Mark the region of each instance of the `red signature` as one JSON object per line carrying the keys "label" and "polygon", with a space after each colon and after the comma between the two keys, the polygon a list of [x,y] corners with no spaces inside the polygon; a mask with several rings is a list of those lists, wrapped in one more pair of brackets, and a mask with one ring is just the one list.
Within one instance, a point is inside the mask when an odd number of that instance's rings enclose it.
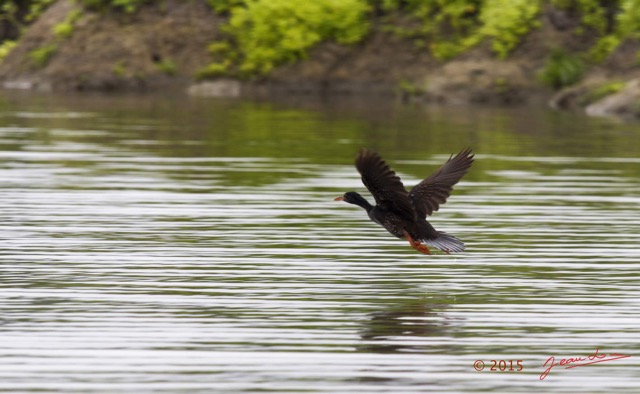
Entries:
{"label": "red signature", "polygon": [[563,366],[567,369],[588,365],[605,362],[631,357],[632,356],[616,353],[611,353],[607,354],[603,353],[599,353],[599,349],[597,347],[595,353],[584,357],[575,357],[562,359],[558,362],[554,361],[556,360],[554,356],[549,357],[543,365],[543,367],[549,366],[540,376],[539,380],[544,380],[555,366]]}

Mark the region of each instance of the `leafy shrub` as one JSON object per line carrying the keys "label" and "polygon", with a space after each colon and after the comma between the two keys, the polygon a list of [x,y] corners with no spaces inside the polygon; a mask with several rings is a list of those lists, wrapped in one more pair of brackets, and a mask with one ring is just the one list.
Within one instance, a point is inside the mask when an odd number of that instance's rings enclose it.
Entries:
{"label": "leafy shrub", "polygon": [[[625,37],[637,32],[640,27],[640,0],[614,0],[605,2],[598,0],[550,0],[550,4],[554,7],[576,13],[580,16],[581,25],[576,29],[576,33],[583,34],[588,28],[597,35],[596,43],[588,52],[589,59],[595,62],[602,62],[618,47]],[[610,18],[607,14],[614,14],[616,18]]]}
{"label": "leafy shrub", "polygon": [[235,43],[240,59],[239,69],[242,74],[265,74],[272,70],[276,65],[304,58],[308,49],[325,40],[333,40],[342,44],[352,44],[361,40],[367,34],[369,26],[365,17],[369,9],[368,5],[362,0],[247,0],[244,7],[232,7],[229,22],[225,29]]}
{"label": "leafy shrub", "polygon": [[560,50],[556,49],[551,54],[547,60],[545,65],[539,76],[542,82],[547,85],[556,89],[572,85],[578,82],[583,76],[585,69],[584,65],[581,59],[578,57],[570,55]]}
{"label": "leafy shrub", "polygon": [[29,56],[34,65],[41,68],[47,65],[51,58],[56,52],[58,48],[56,44],[51,44],[32,50],[29,54]]}
{"label": "leafy shrub", "polygon": [[197,71],[195,76],[197,80],[208,78],[212,78],[228,74],[231,65],[229,61],[223,61],[219,62],[212,63],[201,69]]}
{"label": "leafy shrub", "polygon": [[429,1],[419,0],[382,0],[381,9],[386,12],[399,11],[416,19],[419,23],[413,27],[386,26],[385,30],[391,31],[398,36],[413,38],[415,42],[423,45],[425,37],[429,42],[428,47],[434,56],[443,60],[452,58],[476,43],[468,40],[477,29],[479,24],[478,17],[483,2],[479,0],[433,0]]}
{"label": "leafy shrub", "polygon": [[501,58],[506,57],[520,41],[521,37],[539,24],[536,18],[540,10],[540,0],[487,0],[483,1],[475,0],[433,0],[429,1],[419,0],[383,0],[382,7],[386,11],[400,10],[408,13],[420,21],[420,26],[411,33],[418,35],[424,35],[431,40],[430,51],[436,57],[443,60],[449,59],[487,39],[491,41],[493,51]]}
{"label": "leafy shrub", "polygon": [[540,9],[540,5],[538,1],[526,0],[487,0],[482,9],[480,16],[481,26],[478,33],[479,39],[486,38],[491,39],[493,51],[501,58],[505,58],[509,53],[520,41],[521,36],[527,33],[534,27],[538,26],[539,22],[536,19]]}
{"label": "leafy shrub", "polygon": [[620,0],[620,13],[616,16],[617,24],[617,33],[621,36],[632,36],[637,39],[640,35],[640,0]]}
{"label": "leafy shrub", "polygon": [[17,45],[16,41],[10,40],[6,40],[0,44],[0,62],[6,57],[13,48]]}
{"label": "leafy shrub", "polygon": [[53,27],[53,31],[54,35],[58,38],[67,38],[72,35],[73,29],[73,24],[66,22],[61,22]]}
{"label": "leafy shrub", "polygon": [[620,37],[614,34],[609,34],[599,39],[594,46],[590,49],[588,54],[590,59],[597,63],[599,63],[603,61],[619,46],[622,41]]}
{"label": "leafy shrub", "polygon": [[594,61],[598,62],[602,61],[612,53],[625,38],[640,38],[640,0],[620,0],[620,10],[616,17],[616,24],[614,32],[601,38],[596,45],[591,51]]}
{"label": "leafy shrub", "polygon": [[80,9],[75,9],[68,14],[63,22],[61,22],[53,27],[53,32],[56,37],[60,39],[64,39],[70,37],[74,29],[74,25],[77,20],[81,17],[82,13]]}

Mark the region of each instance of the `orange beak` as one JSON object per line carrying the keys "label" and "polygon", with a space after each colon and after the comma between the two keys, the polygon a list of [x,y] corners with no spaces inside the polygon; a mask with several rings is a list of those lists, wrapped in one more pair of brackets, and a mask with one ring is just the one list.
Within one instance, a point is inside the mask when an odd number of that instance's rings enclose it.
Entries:
{"label": "orange beak", "polygon": [[335,198],[334,201],[344,201],[344,197],[342,196]]}

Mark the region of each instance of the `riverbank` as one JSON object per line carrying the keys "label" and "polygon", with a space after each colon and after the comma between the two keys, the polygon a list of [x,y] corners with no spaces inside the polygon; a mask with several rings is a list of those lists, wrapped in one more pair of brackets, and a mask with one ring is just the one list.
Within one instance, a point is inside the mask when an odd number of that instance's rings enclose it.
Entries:
{"label": "riverbank", "polygon": [[[424,29],[416,33],[416,18],[404,10],[367,10],[367,33],[349,40],[339,35],[319,42],[290,60],[265,67],[258,64],[251,73],[240,71],[250,69],[246,54],[220,55],[221,50],[241,40],[229,40],[229,10],[216,11],[205,1],[166,0],[138,6],[134,12],[91,10],[72,0],[54,1],[27,29],[0,64],[0,82],[5,89],[26,89],[46,91],[187,91],[192,95],[244,97],[290,95],[330,95],[372,97],[449,105],[485,104],[518,105],[544,101],[556,108],[583,111],[590,115],[613,115],[628,118],[640,118],[640,74],[637,57],[640,47],[638,40],[625,39],[598,62],[592,61],[607,38],[613,38],[614,24],[601,31],[584,25],[585,12],[575,8],[560,8],[549,2],[541,2],[537,11],[526,19],[528,30],[519,32],[516,42],[503,40],[511,31],[509,25],[498,35],[475,38],[478,34],[425,42],[417,39]],[[464,17],[476,24],[468,31],[482,31],[482,13]],[[246,64],[234,65],[229,59],[242,57]]]}

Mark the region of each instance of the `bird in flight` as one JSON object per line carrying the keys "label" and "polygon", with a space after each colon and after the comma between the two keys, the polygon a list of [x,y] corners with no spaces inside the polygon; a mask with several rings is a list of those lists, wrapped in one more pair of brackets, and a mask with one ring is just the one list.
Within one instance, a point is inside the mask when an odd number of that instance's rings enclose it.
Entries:
{"label": "bird in flight", "polygon": [[406,190],[401,180],[376,151],[362,149],[356,157],[355,165],[360,174],[363,183],[375,199],[376,205],[372,205],[357,192],[351,191],[335,199],[360,206],[366,210],[371,220],[385,228],[391,234],[410,243],[411,247],[424,254],[430,254],[430,246],[448,254],[464,251],[464,243],[454,236],[435,229],[426,219],[443,205],[452,192],[454,186],[468,171],[473,162],[474,155],[469,147],[450,158],[435,172],[412,188],[410,192]]}

